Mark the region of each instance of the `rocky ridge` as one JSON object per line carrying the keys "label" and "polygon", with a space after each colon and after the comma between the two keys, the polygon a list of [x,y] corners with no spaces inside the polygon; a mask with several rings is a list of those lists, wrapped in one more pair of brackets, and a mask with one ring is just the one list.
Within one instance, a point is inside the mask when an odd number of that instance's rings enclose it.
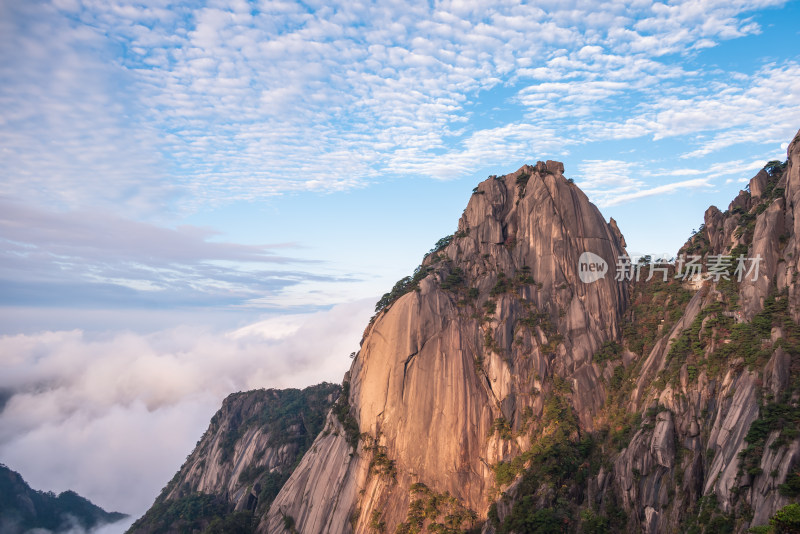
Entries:
{"label": "rocky ridge", "polygon": [[[770,162],[724,211],[708,208],[703,227],[682,246],[677,262],[661,268],[651,280],[617,280],[612,273],[619,259],[627,259],[624,237],[612,218],[607,224],[598,210],[564,174],[563,164],[548,160],[477,185],[453,235],[439,241],[412,276],[402,280],[380,300],[337,399],[313,444],[291,473],[270,506],[256,507],[255,522],[243,527],[263,533],[493,532],[742,532],[772,520],[778,533],[785,508],[800,497],[798,465],[800,413],[800,292],[796,279],[800,263],[800,219],[793,210],[800,202],[800,136],[789,145],[787,163]],[[253,494],[230,482],[233,472],[253,463],[251,431],[235,435],[233,459],[220,461],[211,444],[199,445],[178,479],[160,499],[178,499],[180,492],[210,491],[247,510]],[[717,275],[683,278],[689,255],[702,265],[715,264]],[[737,263],[760,256],[758,275],[748,272],[738,281]],[[605,265],[605,276],[593,281],[584,251],[597,269]],[[644,273],[654,267],[644,262],[631,264]],[[217,468],[204,467],[215,457]]]}
{"label": "rocky ridge", "polygon": [[612,266],[625,253],[618,230],[608,224],[580,190],[563,176],[563,165],[549,161],[479,183],[460,221],[457,233],[426,256],[411,289],[382,308],[369,326],[348,376],[350,414],[364,436],[353,450],[334,420],[330,422],[330,433],[317,441],[318,455],[307,455],[282,490],[258,531],[277,532],[285,516],[292,517],[299,532],[368,532],[382,526],[390,531],[409,521],[413,487],[423,486],[432,493],[450,497],[467,512],[459,527],[473,527],[470,517],[484,518],[495,483],[495,464],[522,453],[530,444],[523,427],[542,417],[548,397],[565,394],[583,428],[591,430],[606,399],[599,368],[592,363],[592,355],[608,340],[619,336],[628,293],[627,286],[608,276],[589,285],[579,281],[578,260],[583,251],[591,251]]}
{"label": "rocky ridge", "polygon": [[0,463],[0,531],[4,534],[24,534],[58,532],[75,532],[84,531],[122,520],[129,516],[118,512],[107,512],[73,491],[65,491],[57,495],[53,493],[33,490],[19,474]]}
{"label": "rocky ridge", "polygon": [[[629,528],[649,532],[669,532],[706,514],[730,531],[766,524],[775,511],[797,499],[798,492],[789,487],[795,480],[800,447],[795,429],[800,420],[797,404],[800,386],[792,377],[800,370],[796,250],[799,234],[794,234],[794,196],[800,183],[800,138],[796,137],[789,147],[787,163],[770,162],[731,203],[725,213],[712,206],[705,213],[704,224],[679,252],[685,257],[693,255],[710,265],[727,256],[730,262],[723,275],[705,280],[694,294],[680,320],[632,371],[633,384],[628,412],[644,414],[642,426],[614,462],[615,486],[633,517]],[[753,258],[760,258],[757,271],[743,272],[740,282],[736,270],[740,256],[750,268]]]}
{"label": "rocky ridge", "polygon": [[219,532],[249,531],[254,515],[265,514],[274,498],[299,460],[308,449],[321,430],[327,413],[342,390],[338,385],[324,383],[301,390],[259,390],[233,394],[226,398],[204,434],[181,468],[163,490],[151,509],[130,528],[131,533],[202,531]]}

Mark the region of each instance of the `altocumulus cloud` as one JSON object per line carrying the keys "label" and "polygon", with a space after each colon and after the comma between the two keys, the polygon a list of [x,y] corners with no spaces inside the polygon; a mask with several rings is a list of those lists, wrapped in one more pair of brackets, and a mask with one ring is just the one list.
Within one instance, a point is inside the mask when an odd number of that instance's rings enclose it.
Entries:
{"label": "altocumulus cloud", "polygon": [[0,101],[7,119],[0,124],[1,161],[8,171],[0,192],[62,205],[105,204],[139,212],[175,203],[192,206],[256,199],[290,191],[337,191],[405,173],[448,179],[541,153],[559,154],[601,140],[681,137],[687,145],[685,154],[707,155],[739,143],[767,141],[753,134],[771,130],[770,142],[792,135],[797,111],[797,67],[791,54],[780,64],[766,57],[741,73],[678,60],[732,40],[768,31],[755,19],[760,10],[783,7],[785,0],[698,0],[669,3],[608,1],[603,3],[541,2],[529,6],[511,2],[364,3],[335,1],[326,3],[217,1],[208,2],[39,0],[30,2],[0,2],[0,48],[16,52],[0,56]]}
{"label": "altocumulus cloud", "polygon": [[232,392],[263,387],[302,387],[323,381],[339,382],[349,363],[348,354],[356,349],[375,302],[369,300],[336,306],[328,311],[270,319],[234,331],[220,332],[182,327],[149,334],[123,333],[95,337],[80,331],[60,331],[0,337],[0,387],[4,404],[0,416],[0,456],[4,463],[21,472],[33,487],[57,491],[73,489],[104,507],[136,515],[144,512],[190,451],[225,396]]}

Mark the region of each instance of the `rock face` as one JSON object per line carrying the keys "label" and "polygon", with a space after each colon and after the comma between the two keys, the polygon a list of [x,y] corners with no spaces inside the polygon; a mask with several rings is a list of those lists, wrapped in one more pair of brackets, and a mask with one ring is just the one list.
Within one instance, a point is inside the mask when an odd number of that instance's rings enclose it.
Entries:
{"label": "rock face", "polygon": [[[780,485],[792,477],[799,459],[796,426],[800,421],[800,387],[788,377],[800,364],[796,275],[797,267],[793,192],[800,186],[800,147],[797,136],[789,147],[787,163],[770,162],[733,201],[724,213],[712,206],[706,211],[704,227],[680,250],[681,254],[698,256],[706,266],[720,256],[729,255],[730,265],[725,276],[710,276],[695,293],[669,334],[657,341],[637,369],[628,410],[643,415],[643,423],[615,460],[615,484],[629,515],[628,531],[669,532],[696,525],[704,513],[732,531],[744,532],[750,525],[764,525],[775,511],[797,497],[799,492]],[[746,268],[740,275],[736,270],[741,256]],[[667,446],[669,432],[674,432],[674,447]]]}
{"label": "rock face", "polygon": [[[249,523],[254,513],[265,514],[271,502],[299,459],[308,449],[322,428],[329,409],[342,390],[338,385],[324,383],[301,390],[260,390],[233,394],[226,398],[221,409],[213,418],[207,430],[178,472],[164,489],[152,508],[130,528],[131,533],[179,532],[205,528],[216,518],[228,518],[230,523]],[[197,509],[193,517],[185,518],[185,509]]]}
{"label": "rock face", "polygon": [[[564,178],[561,163],[547,161],[502,177],[492,177],[478,185],[450,243],[426,256],[421,269],[428,274],[411,290],[380,311],[368,328],[349,375],[351,413],[368,439],[352,451],[332,424],[331,433],[319,439],[316,453],[308,454],[282,490],[259,531],[278,532],[285,516],[292,517],[299,532],[367,532],[383,523],[389,532],[408,519],[411,485],[422,484],[436,492],[449,494],[465,508],[485,517],[495,477],[492,465],[521,453],[529,443],[521,436],[509,439],[524,423],[541,416],[556,375],[567,385],[570,402],[585,429],[590,429],[606,398],[599,370],[591,360],[604,341],[618,337],[627,298],[627,286],[613,278],[617,258],[625,255],[618,230],[608,224],[580,190]],[[589,251],[612,272],[591,283],[581,282],[579,258]],[[391,464],[390,475],[376,465],[376,456]]]}
{"label": "rock face", "polygon": [[[268,507],[252,500],[257,494],[240,476],[251,468],[284,472],[294,450],[269,445],[275,430],[265,423],[237,431],[233,455],[222,456],[223,427],[235,424],[237,411],[226,407],[158,502],[179,499],[199,491],[222,496],[235,509],[257,511],[248,528],[261,533],[298,532],[304,534],[448,532],[516,533],[533,532],[745,532],[800,496],[800,405],[800,290],[796,281],[800,262],[800,218],[793,213],[800,200],[800,136],[789,145],[788,163],[770,162],[723,212],[712,206],[706,211],[704,226],[681,248],[676,265],[629,264],[622,233],[614,220],[607,222],[572,181],[565,178],[562,163],[547,161],[483,181],[476,187],[454,235],[440,240],[412,276],[402,280],[382,298],[322,430]],[[685,277],[691,259],[705,268],[699,276]]]}

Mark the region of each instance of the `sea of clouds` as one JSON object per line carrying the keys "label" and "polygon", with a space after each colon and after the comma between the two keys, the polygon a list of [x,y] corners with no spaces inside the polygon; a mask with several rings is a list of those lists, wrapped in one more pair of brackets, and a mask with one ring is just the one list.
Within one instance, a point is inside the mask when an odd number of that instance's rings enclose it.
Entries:
{"label": "sea of clouds", "polygon": [[348,355],[357,348],[375,302],[370,299],[339,305],[325,311],[272,318],[236,330],[218,331],[208,328],[181,326],[146,334],[122,331],[100,334],[74,330],[0,336],[0,460],[23,476],[34,489],[59,492],[71,488],[107,510],[132,514],[133,519],[102,530],[102,534],[120,532],[145,511],[191,451],[226,395],[238,391],[267,387],[303,387],[325,381],[340,382],[350,363]]}

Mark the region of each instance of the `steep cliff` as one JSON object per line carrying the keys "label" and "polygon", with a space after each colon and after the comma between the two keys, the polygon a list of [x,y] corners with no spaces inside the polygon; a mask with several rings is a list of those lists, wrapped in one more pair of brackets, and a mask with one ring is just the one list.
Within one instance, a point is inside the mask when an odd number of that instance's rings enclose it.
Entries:
{"label": "steep cliff", "polygon": [[[561,465],[548,465],[549,458],[534,446],[533,460],[522,466],[522,476],[513,481],[493,508],[485,532],[544,532],[549,528],[595,532],[746,532],[751,526],[766,525],[776,512],[800,497],[799,457],[800,393],[800,329],[797,324],[797,275],[794,194],[800,184],[800,137],[789,145],[787,163],[769,162],[723,213],[713,206],[707,210],[703,227],[682,248],[673,265],[638,264],[640,279],[631,283],[631,303],[625,315],[621,345],[606,347],[593,357],[603,368],[608,400],[603,410],[607,424],[585,438],[584,447],[560,456]],[[785,525],[788,511],[773,519],[775,532],[796,532]]]}
{"label": "steep cliff", "polygon": [[[642,423],[614,464],[614,485],[630,515],[630,529],[648,532],[719,528],[742,531],[753,525],[764,525],[778,509],[797,499],[799,492],[797,471],[800,383],[794,378],[800,368],[800,332],[798,325],[797,269],[794,196],[800,185],[800,137],[789,145],[787,162],[769,162],[723,213],[713,206],[706,211],[704,225],[681,250],[676,268],[685,270],[692,257],[712,271],[687,286],[695,291],[682,317],[630,371],[628,412],[642,414]],[[638,289],[646,294],[654,290],[643,285]]]}
{"label": "steep cliff", "polygon": [[[784,508],[800,498],[800,379],[800,288],[800,223],[793,210],[800,202],[800,136],[789,145],[787,163],[769,162],[725,210],[708,208],[703,227],[688,240],[673,263],[629,262],[622,233],[613,219],[607,223],[556,161],[540,162],[505,176],[491,176],[476,187],[454,235],[441,239],[412,275],[400,281],[380,300],[338,396],[313,444],[293,469],[278,448],[264,458],[249,452],[255,436],[275,432],[265,420],[236,433],[233,457],[220,456],[218,426],[237,425],[236,410],[225,409],[158,502],[175,502],[199,491],[214,495],[240,510],[255,510],[254,523],[243,524],[241,532],[356,533],[480,532],[484,533],[575,532],[743,532],[772,520],[778,533],[800,508]],[[237,478],[250,466],[276,470],[288,478],[270,504]]]}
{"label": "steep cliff", "polygon": [[628,297],[627,286],[608,275],[589,284],[580,280],[579,259],[587,251],[612,268],[625,253],[618,230],[605,222],[597,209],[576,186],[564,177],[562,164],[548,161],[502,177],[491,177],[477,186],[454,234],[427,255],[414,277],[400,282],[379,304],[380,309],[368,328],[349,374],[348,416],[356,423],[362,437],[349,443],[338,420],[330,419],[327,434],[319,438],[312,453],[306,456],[278,495],[259,531],[278,532],[285,517],[291,517],[298,532],[394,531],[416,522],[417,490],[450,503],[428,512],[424,523],[443,522],[447,515],[457,528],[476,527],[486,515],[495,486],[495,465],[530,449],[530,432],[544,430],[540,421],[555,397],[577,415],[576,428],[592,431],[606,399],[600,367],[591,361],[604,342],[618,338]]}
{"label": "steep cliff", "polygon": [[[578,261],[583,252],[593,252],[612,270],[624,253],[622,236],[562,174],[561,164],[548,161],[478,185],[456,233],[428,255],[417,272],[384,297],[349,374],[349,412],[364,437],[351,449],[341,431],[319,438],[325,454],[307,456],[279,494],[260,531],[275,532],[288,517],[299,532],[432,531],[436,523],[455,530],[481,527],[484,532],[529,532],[561,530],[650,532],[740,530],[763,523],[796,495],[798,392],[789,378],[798,365],[797,294],[793,280],[797,267],[793,209],[800,153],[796,140],[790,147],[788,164],[771,162],[723,213],[710,207],[704,228],[686,244],[676,265],[656,267],[652,280],[617,281],[610,275],[585,284]],[[684,277],[687,259],[706,267],[700,276]],[[650,264],[632,267],[648,274]],[[749,270],[758,256],[758,273]]]}
{"label": "steep cliff", "polygon": [[294,467],[320,432],[327,413],[342,389],[337,385],[323,383],[303,390],[261,390],[232,394],[226,399],[195,448],[179,471],[164,489],[150,510],[131,527],[130,533],[211,532],[250,532],[254,514],[263,515]]}

